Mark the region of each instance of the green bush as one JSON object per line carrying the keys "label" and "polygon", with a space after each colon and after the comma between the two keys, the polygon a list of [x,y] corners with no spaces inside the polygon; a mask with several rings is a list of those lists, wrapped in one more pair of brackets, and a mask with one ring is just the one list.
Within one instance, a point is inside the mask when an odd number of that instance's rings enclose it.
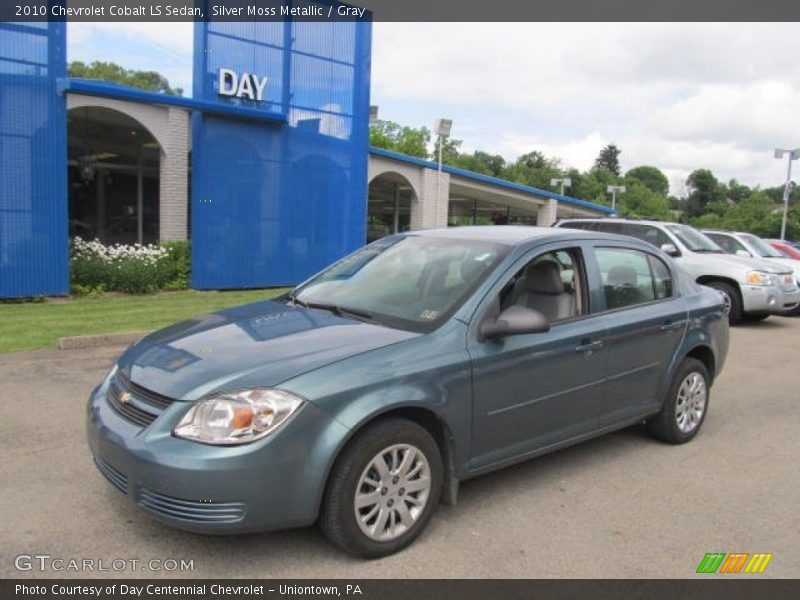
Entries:
{"label": "green bush", "polygon": [[168,259],[170,267],[170,279],[166,284],[165,289],[172,290],[179,290],[188,289],[191,272],[191,261],[190,246],[188,241],[171,241],[161,244],[168,251]]}
{"label": "green bush", "polygon": [[184,289],[188,287],[189,267],[189,248],[187,242],[170,242],[164,246],[154,245],[114,245],[106,246],[96,240],[88,243],[80,238],[73,238],[70,253],[72,292],[78,294],[97,294],[106,291],[118,291],[130,293],[146,293],[164,289]]}

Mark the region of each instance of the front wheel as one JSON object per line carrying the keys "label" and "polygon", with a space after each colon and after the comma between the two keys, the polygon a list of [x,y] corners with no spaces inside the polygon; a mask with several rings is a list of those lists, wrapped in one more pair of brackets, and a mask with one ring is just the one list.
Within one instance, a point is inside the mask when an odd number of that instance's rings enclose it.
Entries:
{"label": "front wheel", "polygon": [[709,401],[710,380],[708,370],[702,362],[693,358],[686,358],[678,367],[661,411],[647,422],[648,431],[658,439],[675,444],[687,443],[698,433],[705,419]]}
{"label": "front wheel", "polygon": [[425,429],[413,422],[398,418],[390,418],[372,425],[356,436],[337,460],[329,479],[319,521],[322,530],[331,541],[348,552],[366,558],[377,558],[394,553],[409,545],[420,535],[432,516],[438,504],[441,492],[443,468],[441,455],[437,443]]}

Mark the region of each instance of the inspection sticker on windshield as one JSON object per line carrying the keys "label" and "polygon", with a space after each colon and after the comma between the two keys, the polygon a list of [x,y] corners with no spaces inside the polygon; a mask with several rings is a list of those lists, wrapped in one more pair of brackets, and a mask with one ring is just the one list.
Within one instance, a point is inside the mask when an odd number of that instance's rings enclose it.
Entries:
{"label": "inspection sticker on windshield", "polygon": [[436,319],[439,314],[439,311],[433,310],[425,310],[420,314],[420,318],[424,320],[432,320]]}

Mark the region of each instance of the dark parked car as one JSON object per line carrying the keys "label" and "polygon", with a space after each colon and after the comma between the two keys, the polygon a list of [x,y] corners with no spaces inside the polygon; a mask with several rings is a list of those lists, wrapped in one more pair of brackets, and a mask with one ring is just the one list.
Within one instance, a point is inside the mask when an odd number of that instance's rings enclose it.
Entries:
{"label": "dark parked car", "polygon": [[693,282],[659,248],[631,238],[586,231],[516,227],[470,227],[395,235],[378,241],[350,255],[276,301],[257,302],[186,321],[147,336],[124,353],[103,384],[92,392],[88,407],[88,440],[95,463],[108,480],[145,510],[168,524],[199,533],[233,533],[318,524],[336,544],[360,556],[378,557],[401,549],[421,533],[440,501],[454,503],[460,481],[643,421],[657,438],[672,443],[688,442],[699,432],[708,408],[710,387],[724,365],[728,344],[728,326],[721,294]]}

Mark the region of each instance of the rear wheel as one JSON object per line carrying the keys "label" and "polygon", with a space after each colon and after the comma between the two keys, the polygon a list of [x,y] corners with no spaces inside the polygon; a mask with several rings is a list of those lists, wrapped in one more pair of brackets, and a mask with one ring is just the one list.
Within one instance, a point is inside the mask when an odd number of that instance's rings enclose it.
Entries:
{"label": "rear wheel", "polygon": [[661,411],[647,422],[649,432],[658,439],[675,444],[687,443],[698,433],[705,419],[709,401],[710,377],[707,369],[701,361],[693,358],[686,358],[678,367]]}
{"label": "rear wheel", "polygon": [[712,281],[706,284],[720,292],[723,297],[725,308],[728,314],[729,324],[733,325],[740,322],[742,318],[742,303],[738,289],[734,286],[728,283],[720,281]]}
{"label": "rear wheel", "polygon": [[409,545],[421,534],[437,507],[441,493],[443,469],[441,455],[437,444],[428,431],[415,423],[404,419],[393,418],[376,423],[357,435],[336,461],[328,483],[319,522],[322,530],[334,543],[350,553],[367,558],[377,558],[391,554]]}

